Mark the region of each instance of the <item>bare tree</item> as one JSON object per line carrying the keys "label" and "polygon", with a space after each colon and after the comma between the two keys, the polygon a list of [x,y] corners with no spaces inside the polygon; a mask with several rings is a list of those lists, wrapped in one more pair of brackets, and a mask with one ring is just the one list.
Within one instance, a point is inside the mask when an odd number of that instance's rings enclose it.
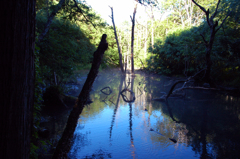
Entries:
{"label": "bare tree", "polygon": [[214,21],[214,19],[216,16],[218,12],[218,8],[219,6],[220,0],[218,0],[217,5],[213,14],[209,18],[209,9],[207,10],[203,7],[197,3],[196,4],[195,0],[192,0],[192,2],[198,6],[205,14],[206,15],[207,23],[210,29],[210,39],[207,41],[203,35],[202,33],[201,35],[205,43],[206,47],[206,68],[205,81],[209,83],[211,87],[214,87],[214,85],[210,77],[212,63],[211,56],[210,57],[212,49],[215,36],[218,31],[222,26],[228,16],[229,16],[230,12],[227,15],[222,22],[218,28],[217,29],[218,24],[218,21]]}
{"label": "bare tree", "polygon": [[137,8],[137,4],[136,2],[133,13],[133,17],[131,16],[130,16],[132,24],[131,39],[131,73],[134,74],[134,54],[133,56],[134,52],[134,33],[135,21],[135,17]]}
{"label": "bare tree", "polygon": [[108,6],[111,8],[111,14],[110,19],[111,17],[112,21],[113,24],[115,37],[118,48],[119,57],[119,61],[120,67],[122,72],[124,72],[122,61],[122,54],[120,46],[118,40],[116,29],[114,21],[113,11],[113,7]]}

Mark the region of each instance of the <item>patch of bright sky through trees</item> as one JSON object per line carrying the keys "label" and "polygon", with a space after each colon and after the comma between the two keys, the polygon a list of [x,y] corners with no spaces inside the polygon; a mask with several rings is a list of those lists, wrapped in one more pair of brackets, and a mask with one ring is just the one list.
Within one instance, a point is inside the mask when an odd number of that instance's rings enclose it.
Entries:
{"label": "patch of bright sky through trees", "polygon": [[[111,9],[108,7],[111,6],[113,7],[114,15],[114,19],[116,26],[117,26],[121,25],[124,21],[128,21],[130,25],[131,23],[130,14],[131,16],[133,15],[134,5],[134,0],[86,0],[86,3],[91,6],[96,13],[100,14],[102,18],[106,20],[106,22],[110,25],[112,25],[112,22],[110,17],[108,16],[111,16]],[[141,5],[142,4],[138,4],[136,16],[137,21],[139,22],[143,22],[149,20],[150,20],[150,18],[146,12],[146,7]],[[160,19],[161,13],[159,10],[155,9],[154,15],[155,19]],[[148,12],[150,15],[150,10],[148,7]],[[167,15],[163,16],[164,17]]]}

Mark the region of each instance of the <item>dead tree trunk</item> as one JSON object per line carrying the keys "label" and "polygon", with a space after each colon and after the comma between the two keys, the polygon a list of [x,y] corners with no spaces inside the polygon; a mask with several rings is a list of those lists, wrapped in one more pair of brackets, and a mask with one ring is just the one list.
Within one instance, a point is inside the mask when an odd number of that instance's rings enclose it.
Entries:
{"label": "dead tree trunk", "polygon": [[134,8],[133,17],[130,16],[132,24],[132,28],[131,39],[131,73],[134,74],[134,54],[133,56],[134,52],[134,32],[135,22],[135,18],[137,7],[137,3],[136,3]]}
{"label": "dead tree trunk", "polygon": [[205,13],[208,25],[210,29],[210,39],[207,41],[204,37],[202,33],[201,35],[205,43],[206,47],[206,68],[205,81],[209,83],[211,87],[214,87],[214,84],[210,77],[211,71],[212,62],[211,57],[211,53],[215,36],[217,32],[222,26],[226,19],[229,15],[230,13],[228,14],[222,22],[220,26],[216,29],[216,28],[218,25],[218,21],[214,21],[214,19],[217,13],[218,8],[220,1],[221,0],[218,0],[218,2],[215,11],[212,15],[213,16],[209,17],[209,9],[207,10],[203,7],[197,3],[193,0],[191,1],[194,3]]}
{"label": "dead tree trunk", "polygon": [[103,56],[103,55],[106,50],[108,46],[108,44],[106,40],[107,35],[103,34],[101,41],[97,49],[94,53],[94,57],[93,61],[92,66],[89,73],[85,83],[79,95],[75,105],[68,118],[67,124],[62,136],[58,143],[58,144],[52,158],[55,159],[63,158],[67,158],[67,154],[70,149],[70,143],[72,139],[73,135],[74,132],[77,125],[78,118],[82,111],[86,102],[87,102],[89,94],[90,91],[93,83],[98,73],[98,70],[100,66]]}
{"label": "dead tree trunk", "polygon": [[119,58],[119,62],[122,73],[124,72],[122,61],[122,55],[120,47],[118,40],[116,29],[114,21],[113,11],[113,7],[109,7],[111,8],[111,17],[109,17],[113,20],[112,21],[113,24],[115,37],[118,48]]}

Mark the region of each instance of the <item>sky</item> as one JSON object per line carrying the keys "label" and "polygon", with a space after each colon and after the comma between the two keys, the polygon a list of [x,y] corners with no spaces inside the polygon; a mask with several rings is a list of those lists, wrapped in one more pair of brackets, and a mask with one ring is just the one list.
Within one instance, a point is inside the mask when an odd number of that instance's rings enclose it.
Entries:
{"label": "sky", "polygon": [[[122,24],[122,22],[126,21],[131,22],[130,15],[132,16],[133,14],[134,6],[134,2],[131,0],[86,0],[87,4],[91,6],[97,13],[101,15],[102,18],[106,20],[109,25],[112,25],[112,22],[110,17],[108,16],[111,16],[111,9],[108,7],[111,6],[113,7],[114,21],[117,27],[118,26]],[[147,14],[145,12],[145,7],[144,7],[139,4],[137,10],[136,17],[139,21],[139,17],[140,15],[142,20],[148,18]]]}

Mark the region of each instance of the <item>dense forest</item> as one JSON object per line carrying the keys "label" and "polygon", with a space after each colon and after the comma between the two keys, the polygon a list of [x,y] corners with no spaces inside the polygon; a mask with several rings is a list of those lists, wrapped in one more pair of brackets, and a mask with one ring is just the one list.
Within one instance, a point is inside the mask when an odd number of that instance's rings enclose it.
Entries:
{"label": "dense forest", "polygon": [[[39,145],[37,145],[38,135],[37,131],[40,123],[40,112],[42,105],[46,104],[48,96],[43,102],[43,96],[49,91],[54,91],[58,94],[63,94],[66,84],[72,81],[79,70],[89,70],[92,64],[94,51],[97,49],[102,34],[107,34],[108,48],[104,55],[100,69],[111,68],[122,68],[122,70],[130,70],[134,67],[148,72],[171,76],[182,76],[189,77],[201,71],[201,75],[197,80],[203,83],[208,82],[217,85],[239,88],[240,76],[240,56],[239,52],[240,48],[240,14],[239,10],[240,4],[239,0],[200,0],[196,1],[188,0],[167,0],[137,1],[135,8],[133,8],[133,17],[119,26],[114,26],[113,8],[109,7],[109,16],[112,10],[112,17],[113,24],[109,24],[88,5],[87,1],[65,0],[37,0],[36,3],[32,2],[32,6],[25,6],[32,8],[31,13],[25,14],[37,14],[22,21],[22,24],[27,23],[29,35],[19,35],[19,37],[32,37],[36,35],[29,46],[23,43],[16,45],[16,47],[6,43],[6,47],[15,47],[14,52],[22,50],[21,45],[31,48],[31,45],[35,45],[34,55],[31,55],[30,63],[24,67],[27,74],[22,75],[20,72],[17,76],[25,76],[15,85],[31,85],[31,81],[35,80],[34,85],[29,87],[27,94],[35,89],[34,98],[30,96],[24,97],[23,102],[27,102],[30,108],[33,103],[30,99],[34,99],[34,105],[33,111],[29,108],[29,113],[33,113],[33,122],[29,119],[26,129],[31,129],[32,136],[31,143],[31,157],[36,159]],[[10,78],[1,79],[1,85],[7,85],[0,88],[2,97],[9,95],[13,92],[4,93],[8,89],[16,88],[5,81],[14,78],[6,72],[18,72],[18,69],[9,69],[14,66],[3,61],[6,58],[24,62],[29,60],[29,58],[21,59],[21,55],[14,56],[1,55],[1,63],[2,69],[9,67],[3,75]],[[145,8],[148,19],[134,18],[137,13],[137,5]],[[9,31],[4,34],[6,38],[10,34],[15,37],[11,31],[17,28],[12,26]],[[28,84],[21,83],[27,75],[29,77]],[[29,70],[26,67],[34,68],[35,75]],[[6,17],[6,25],[13,25]],[[1,116],[1,122],[4,123],[6,116]],[[9,14],[14,14],[16,19],[21,17],[17,17],[18,12]],[[26,64],[18,64],[13,62],[15,67]],[[3,128],[10,131],[14,129],[7,129],[6,123]],[[4,109],[3,114],[10,113]],[[21,90],[16,90],[16,96]],[[210,76],[206,79],[202,78],[204,76]],[[14,39],[11,44],[15,46]],[[21,32],[21,28],[15,32]],[[7,6],[12,4],[6,2]],[[7,134],[2,133],[1,137]],[[8,12],[4,8],[3,12]],[[7,54],[7,49],[3,49]],[[5,101],[3,105],[8,105]],[[25,135],[30,134],[30,130]],[[22,152],[26,154],[30,152]],[[14,100],[9,98],[9,101]],[[30,140],[25,143],[30,143]]]}

